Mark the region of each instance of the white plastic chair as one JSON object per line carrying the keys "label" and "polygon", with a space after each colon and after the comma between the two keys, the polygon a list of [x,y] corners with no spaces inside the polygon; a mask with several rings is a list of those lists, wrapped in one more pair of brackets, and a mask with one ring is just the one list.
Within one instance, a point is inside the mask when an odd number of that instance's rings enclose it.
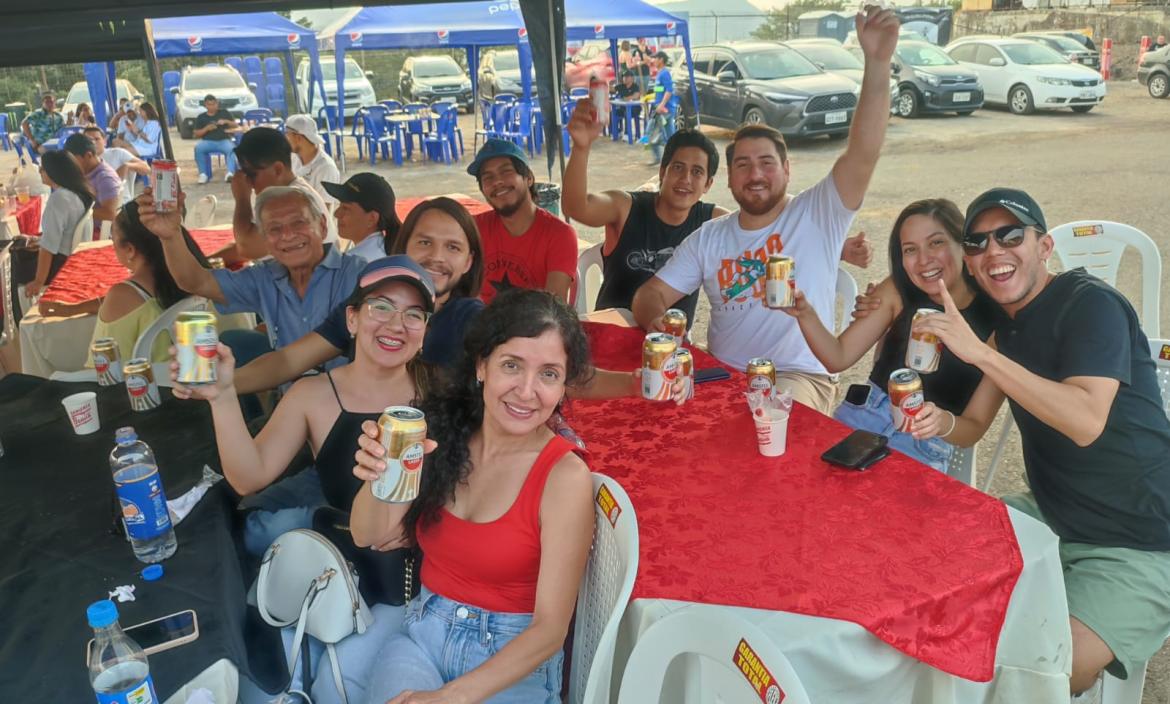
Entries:
{"label": "white plastic chair", "polygon": [[947,462],[947,475],[975,488],[976,447],[965,448],[956,446]]}
{"label": "white plastic chair", "polygon": [[[1127,246],[1135,248],[1140,255],[1142,268],[1141,293],[1142,300],[1140,316],[1143,331],[1151,338],[1160,337],[1160,301],[1161,257],[1157,246],[1149,236],[1129,225],[1108,221],[1083,220],[1067,223],[1053,228],[1050,233],[1054,240],[1055,250],[1065,270],[1081,267],[1115,288],[1121,258]],[[1015,424],[1009,412],[994,451],[983,489],[988,492],[996,470],[1005,450],[1008,437]]]}
{"label": "white plastic chair", "polygon": [[[666,674],[671,663],[680,655],[695,655],[703,658],[704,665],[715,665],[731,673],[711,680],[725,690],[712,693],[717,698],[709,701],[744,702],[762,701],[789,704],[810,704],[810,699],[791,664],[779,648],[763,631],[737,617],[723,614],[716,618],[700,607],[691,606],[672,613],[651,626],[638,640],[625,669],[618,704],[645,704],[659,702]],[[757,688],[744,672],[744,667],[761,680],[771,677]],[[730,690],[732,680],[740,685]]]}
{"label": "white plastic chair", "polygon": [[217,199],[214,195],[208,194],[201,198],[193,205],[189,208],[184,223],[187,228],[202,228],[210,226],[213,223],[218,203]]}
{"label": "white plastic chair", "polygon": [[835,329],[838,334],[844,330],[851,322],[851,314],[855,305],[858,292],[858,286],[853,276],[843,268],[837,268],[836,290],[837,301],[841,306],[841,312],[836,321]]}
{"label": "white plastic chair", "polygon": [[604,704],[610,701],[612,667],[618,628],[633,589],[639,561],[639,541],[637,519],[628,495],[618,483],[607,476],[594,473],[592,477],[594,494],[595,526],[593,546],[579,590],[571,666],[569,700],[570,704]]}
{"label": "white plastic chair", "polygon": [[170,329],[179,315],[185,312],[197,310],[206,310],[208,300],[197,296],[189,296],[172,305],[161,314],[146,330],[141,333],[134,346],[131,354],[124,359],[143,358],[149,358],[156,338],[162,331]]}
{"label": "white plastic chair", "polygon": [[[579,254],[577,269],[577,289],[575,306],[579,316],[587,315],[595,309],[596,298],[601,286],[603,264],[602,255],[603,242],[588,248]],[[598,270],[596,274],[591,274],[594,268]]]}

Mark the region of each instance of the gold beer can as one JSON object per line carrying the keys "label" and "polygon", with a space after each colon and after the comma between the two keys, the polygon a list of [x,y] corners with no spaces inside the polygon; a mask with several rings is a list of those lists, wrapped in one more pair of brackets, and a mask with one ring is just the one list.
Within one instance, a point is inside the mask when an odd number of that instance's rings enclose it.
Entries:
{"label": "gold beer can", "polygon": [[112,338],[106,337],[94,340],[91,346],[91,352],[98,383],[102,386],[113,386],[121,383],[123,378],[119,347],[116,340]]}
{"label": "gold beer can", "polygon": [[424,412],[409,406],[392,406],[385,409],[378,421],[380,442],[385,450],[386,469],[371,485],[371,490],[375,498],[388,503],[406,503],[412,501],[418,496],[424,459],[424,443],[427,429]]}
{"label": "gold beer can", "polygon": [[176,357],[179,365],[179,369],[176,381],[185,384],[207,384],[216,382],[217,346],[218,340],[216,316],[208,312],[186,312],[179,315],[174,325],[173,338],[177,351]]}
{"label": "gold beer can", "polygon": [[643,398],[655,401],[664,401],[671,399],[671,387],[679,371],[678,361],[675,355],[678,346],[673,335],[666,333],[654,332],[646,335],[643,346],[642,385]]}
{"label": "gold beer can", "polygon": [[925,402],[922,381],[918,373],[912,369],[902,368],[891,373],[888,384],[888,391],[891,413],[895,431],[911,432],[915,416],[921,411]]}
{"label": "gold beer can", "polygon": [[905,361],[907,367],[921,373],[932,373],[938,370],[944,343],[933,333],[916,333],[913,329],[914,324],[928,315],[939,314],[938,310],[927,308],[920,308],[914,314],[911,325],[910,337],[907,347]]}
{"label": "gold beer can", "polygon": [[125,379],[125,384],[132,410],[141,412],[157,408],[161,403],[160,393],[153,377],[152,367],[148,358],[136,358],[127,361],[123,368]]}
{"label": "gold beer can", "polygon": [[209,257],[207,260],[208,264],[211,269],[225,269],[225,263],[222,257]]}
{"label": "gold beer can", "polygon": [[694,373],[693,356],[689,349],[679,347],[675,354],[679,370],[678,374],[685,379],[686,387],[686,393],[685,398],[690,399],[694,397]]}
{"label": "gold beer can", "polygon": [[668,309],[662,319],[663,332],[672,335],[675,339],[676,345],[681,346],[685,340],[687,324],[687,316],[685,312],[679,309]]}
{"label": "gold beer can", "polygon": [[748,386],[748,391],[762,391],[770,395],[775,386],[776,380],[775,366],[771,360],[763,357],[758,357],[749,360],[746,371]]}
{"label": "gold beer can", "polygon": [[770,308],[788,308],[795,305],[795,284],[794,260],[790,257],[778,255],[770,255],[766,265],[766,305]]}

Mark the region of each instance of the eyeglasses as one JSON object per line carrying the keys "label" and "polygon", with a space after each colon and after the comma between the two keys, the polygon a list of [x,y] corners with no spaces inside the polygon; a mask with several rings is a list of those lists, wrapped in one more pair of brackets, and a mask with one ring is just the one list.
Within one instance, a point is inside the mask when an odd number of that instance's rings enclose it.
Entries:
{"label": "eyeglasses", "polygon": [[363,302],[369,312],[370,317],[377,322],[382,323],[391,322],[396,314],[401,315],[403,324],[406,329],[413,331],[423,330],[430,316],[426,311],[414,307],[403,310],[398,308],[389,300],[382,298],[371,298]]}
{"label": "eyeglasses", "polygon": [[992,237],[996,242],[1002,248],[1015,248],[1023,242],[1026,232],[1031,226],[1019,225],[1006,225],[988,232],[972,232],[965,235],[962,241],[962,249],[967,256],[979,256],[985,252]]}

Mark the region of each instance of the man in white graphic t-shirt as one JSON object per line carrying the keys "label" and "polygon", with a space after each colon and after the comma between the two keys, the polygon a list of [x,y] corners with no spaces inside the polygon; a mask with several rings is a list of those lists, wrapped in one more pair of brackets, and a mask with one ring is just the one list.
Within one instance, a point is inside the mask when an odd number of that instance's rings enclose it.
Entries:
{"label": "man in white graphic t-shirt", "polygon": [[886,129],[889,107],[888,68],[898,37],[899,23],[892,11],[869,7],[856,21],[858,40],[865,55],[864,78],[846,149],[826,178],[794,197],[786,193],[791,170],[782,133],[763,124],[740,127],[727,149],[728,186],[741,209],[705,223],[676,248],[670,261],[639,289],[632,303],[632,312],[642,328],[658,330],[663,313],[684,295],[702,285],[712,308],[708,337],[710,352],[728,366],[744,371],[749,358],[768,357],[777,367],[777,386],[790,392],[797,401],[828,414],[835,400],[836,385],[808,347],[793,318],[764,306],[765,264],[770,255],[782,253],[794,259],[797,284],[827,325],[833,320],[837,263],[849,228],[862,201],[877,162]]}

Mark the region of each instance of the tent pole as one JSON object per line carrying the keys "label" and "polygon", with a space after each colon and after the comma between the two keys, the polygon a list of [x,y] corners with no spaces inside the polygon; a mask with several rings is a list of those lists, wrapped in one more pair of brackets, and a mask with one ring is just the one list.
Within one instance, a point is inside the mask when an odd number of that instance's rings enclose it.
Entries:
{"label": "tent pole", "polygon": [[[560,89],[561,88],[560,79],[561,70],[557,65],[557,51],[554,43],[556,39],[555,8],[555,0],[548,0],[548,13],[550,34],[553,42],[550,42],[550,74],[553,78],[553,87],[556,93],[551,97],[554,105],[554,123],[557,128],[556,132],[558,137],[556,141],[560,178],[560,184],[564,181],[565,164],[564,159],[564,148],[560,143],[563,139],[563,131]],[[551,180],[552,175],[550,167],[549,177]],[[569,219],[565,215],[566,222]]]}
{"label": "tent pole", "polygon": [[174,160],[174,153],[171,142],[165,104],[163,97],[163,85],[154,46],[152,21],[148,19],[143,19],[143,46],[152,85],[156,108],[160,123],[164,154],[168,160]]}

